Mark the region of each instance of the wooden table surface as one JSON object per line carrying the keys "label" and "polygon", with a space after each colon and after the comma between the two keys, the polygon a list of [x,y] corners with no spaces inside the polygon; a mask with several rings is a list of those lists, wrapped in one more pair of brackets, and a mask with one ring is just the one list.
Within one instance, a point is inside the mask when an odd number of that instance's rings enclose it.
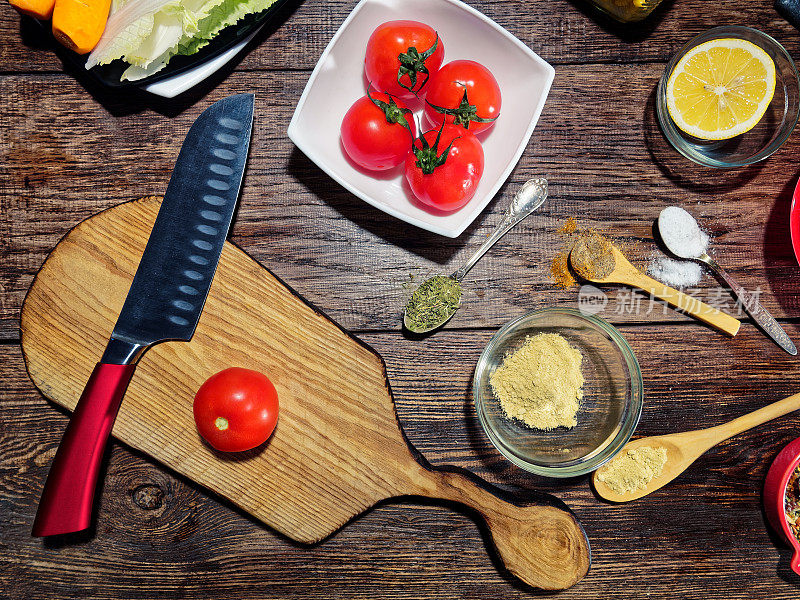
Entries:
{"label": "wooden table surface", "polygon": [[[570,216],[629,241],[640,265],[653,253],[652,224],[663,205],[678,204],[691,209],[713,233],[718,260],[748,288],[761,290],[761,300],[797,342],[800,338],[800,272],[790,249],[787,213],[799,171],[797,133],[770,159],[750,168],[719,172],[694,166],[669,147],[654,120],[654,89],[667,60],[691,36],[715,25],[750,25],[778,38],[795,58],[800,58],[800,35],[774,11],[771,0],[667,0],[651,21],[625,31],[590,12],[582,1],[473,0],[471,4],[517,36],[556,68],[555,83],[531,142],[498,197],[459,239],[446,239],[408,226],[352,197],[292,146],[285,133],[292,112],[319,54],[355,4],[354,0],[289,2],[268,35],[210,87],[171,102],[109,92],[62,65],[49,43],[6,4],[0,6],[0,449],[0,597],[13,599],[252,598],[524,598],[536,593],[497,569],[472,518],[445,506],[407,502],[380,505],[319,545],[305,548],[275,534],[227,503],[115,442],[110,450],[95,532],[63,544],[29,537],[38,497],[67,420],[28,380],[19,344],[19,309],[32,279],[53,246],[73,225],[105,208],[142,196],[162,194],[188,126],[209,103],[235,92],[257,92],[257,114],[250,159],[232,239],[319,308],[385,357],[400,419],[409,439],[433,464],[456,464],[510,490],[543,489],[568,503],[582,523],[592,544],[593,565],[588,575],[560,598],[800,598],[800,578],[789,570],[789,550],[766,525],[760,494],[768,465],[782,447],[800,433],[800,415],[791,415],[720,444],[665,489],[631,504],[613,506],[598,500],[585,477],[560,481],[534,476],[512,466],[490,445],[477,422],[470,390],[472,371],[480,351],[501,324],[529,310],[547,306],[577,306],[577,289],[556,290],[548,267],[560,244],[555,229]],[[644,376],[645,404],[637,437],[716,425],[797,391],[798,361],[771,344],[749,321],[732,340],[667,309],[645,314],[629,310],[629,297],[611,290],[604,315],[618,326],[638,356]],[[403,336],[399,317],[409,282],[454,269],[495,226],[516,187],[535,174],[551,181],[551,197],[543,208],[506,236],[470,273],[462,308],[442,332],[419,341]],[[712,298],[716,285],[706,276],[698,294]]]}

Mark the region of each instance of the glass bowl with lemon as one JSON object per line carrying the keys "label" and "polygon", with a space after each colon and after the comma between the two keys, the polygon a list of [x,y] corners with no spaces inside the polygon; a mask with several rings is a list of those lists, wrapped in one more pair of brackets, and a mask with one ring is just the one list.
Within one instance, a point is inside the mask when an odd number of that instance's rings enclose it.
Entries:
{"label": "glass bowl with lemon", "polygon": [[800,113],[800,84],[796,67],[791,57],[779,42],[758,30],[741,26],[716,27],[697,36],[685,45],[668,64],[658,85],[656,107],[659,123],[667,139],[681,154],[699,164],[719,168],[742,167],[767,158],[783,144],[794,129]]}

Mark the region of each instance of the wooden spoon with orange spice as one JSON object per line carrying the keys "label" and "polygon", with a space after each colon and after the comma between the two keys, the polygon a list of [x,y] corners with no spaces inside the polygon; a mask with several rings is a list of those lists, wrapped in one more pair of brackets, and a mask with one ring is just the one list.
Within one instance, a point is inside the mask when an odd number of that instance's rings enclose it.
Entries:
{"label": "wooden spoon with orange spice", "polygon": [[677,290],[665,285],[643,274],[631,264],[618,248],[602,235],[595,233],[580,238],[570,251],[569,260],[572,267],[582,278],[595,283],[609,283],[626,285],[640,289],[655,297],[709,325],[731,336],[736,335],[741,324],[739,320]]}

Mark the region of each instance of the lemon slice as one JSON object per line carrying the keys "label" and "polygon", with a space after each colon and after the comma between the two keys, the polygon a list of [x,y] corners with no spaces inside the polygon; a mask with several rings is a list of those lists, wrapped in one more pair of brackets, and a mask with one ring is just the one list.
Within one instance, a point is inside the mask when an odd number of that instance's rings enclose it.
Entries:
{"label": "lemon slice", "polygon": [[666,91],[667,107],[670,117],[681,130],[694,137],[707,140],[723,140],[732,138],[752,129],[763,116],[774,95],[776,78],[774,62],[762,48],[746,40],[729,38],[708,41],[693,48],[682,57],[673,70],[669,78]]}

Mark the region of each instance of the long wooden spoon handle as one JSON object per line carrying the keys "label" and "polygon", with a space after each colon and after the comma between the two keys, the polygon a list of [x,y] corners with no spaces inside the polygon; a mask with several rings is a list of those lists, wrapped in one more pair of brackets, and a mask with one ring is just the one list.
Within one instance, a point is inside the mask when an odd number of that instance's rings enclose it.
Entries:
{"label": "long wooden spoon handle", "polygon": [[658,298],[717,329],[731,336],[735,336],[739,329],[741,324],[739,320],[713,307],[659,282],[641,273],[637,273],[626,282],[639,288]]}
{"label": "long wooden spoon handle", "polygon": [[714,432],[716,439],[715,444],[747,430],[794,411],[800,409],[800,393],[798,393],[737,418],[727,423],[709,429],[710,432]]}
{"label": "long wooden spoon handle", "polygon": [[497,552],[508,570],[527,584],[539,588],[551,590],[565,589],[573,585],[585,575],[591,563],[589,543],[583,528],[563,503],[549,495],[533,493],[531,500],[524,503],[511,494],[489,484],[468,471],[452,467],[428,470],[423,489],[416,491],[419,495],[447,500],[463,504],[478,513],[485,521]]}

